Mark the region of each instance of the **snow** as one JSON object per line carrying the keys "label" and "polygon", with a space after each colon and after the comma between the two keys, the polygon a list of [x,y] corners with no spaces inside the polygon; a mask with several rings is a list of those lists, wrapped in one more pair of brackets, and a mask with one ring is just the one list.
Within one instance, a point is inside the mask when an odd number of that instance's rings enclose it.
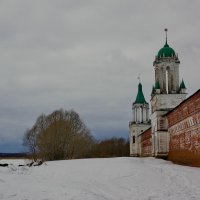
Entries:
{"label": "snow", "polygon": [[176,165],[164,160],[152,158],[109,158],[107,159],[87,159],[60,161],[47,162],[41,166],[35,167],[18,167],[18,164],[26,164],[28,161],[20,160],[0,160],[0,163],[13,163],[8,168],[0,167],[0,199],[3,200],[85,200],[164,200],[200,200],[200,169],[198,168]]}

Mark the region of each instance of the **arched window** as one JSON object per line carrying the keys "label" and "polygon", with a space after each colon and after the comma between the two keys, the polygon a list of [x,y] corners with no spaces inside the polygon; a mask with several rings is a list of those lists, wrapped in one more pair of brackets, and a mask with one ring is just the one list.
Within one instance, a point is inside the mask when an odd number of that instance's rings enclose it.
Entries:
{"label": "arched window", "polygon": [[166,71],[166,91],[168,95],[169,92],[169,66],[167,66]]}
{"label": "arched window", "polygon": [[135,136],[133,136],[133,137],[132,140],[133,138],[133,143],[135,143]]}

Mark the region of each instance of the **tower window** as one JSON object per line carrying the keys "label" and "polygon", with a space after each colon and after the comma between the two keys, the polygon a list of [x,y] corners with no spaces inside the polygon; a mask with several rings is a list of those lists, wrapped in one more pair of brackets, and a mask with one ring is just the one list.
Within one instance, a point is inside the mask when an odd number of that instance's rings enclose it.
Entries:
{"label": "tower window", "polygon": [[133,143],[135,143],[135,136],[133,136]]}
{"label": "tower window", "polygon": [[168,95],[169,92],[169,66],[167,66],[166,71],[166,91]]}

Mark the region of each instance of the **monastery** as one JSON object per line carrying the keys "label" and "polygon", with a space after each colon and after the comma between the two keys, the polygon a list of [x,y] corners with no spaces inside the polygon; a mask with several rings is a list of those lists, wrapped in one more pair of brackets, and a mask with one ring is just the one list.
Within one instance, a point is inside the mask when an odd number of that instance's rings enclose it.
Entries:
{"label": "monastery", "polygon": [[183,80],[179,81],[179,69],[180,61],[177,53],[175,53],[174,49],[169,46],[167,39],[167,29],[165,29],[166,33],[166,40],[164,46],[158,52],[153,63],[155,74],[155,82],[152,89],[150,102],[151,108],[151,114],[149,114],[150,110],[149,105],[145,99],[142,88],[142,83],[139,81],[138,88],[138,92],[135,100],[132,105],[132,121],[129,122],[130,155],[131,156],[152,156],[166,158],[170,158],[174,161],[179,160],[179,162],[185,162],[185,156],[190,158],[195,151],[195,156],[193,156],[193,160],[189,159],[186,164],[199,161],[200,165],[200,90],[187,99],[186,98],[187,93],[185,84]]}

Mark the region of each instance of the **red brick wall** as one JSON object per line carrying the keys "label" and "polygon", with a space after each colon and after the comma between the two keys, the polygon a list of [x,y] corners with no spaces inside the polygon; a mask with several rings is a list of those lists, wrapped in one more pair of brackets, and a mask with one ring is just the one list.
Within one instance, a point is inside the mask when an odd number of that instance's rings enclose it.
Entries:
{"label": "red brick wall", "polygon": [[148,129],[142,133],[140,137],[141,137],[141,153],[142,155],[140,156],[151,156],[152,147],[151,130],[150,128]]}
{"label": "red brick wall", "polygon": [[168,123],[169,128],[168,129],[170,137],[169,150],[169,160],[179,163],[190,165],[200,165],[200,91],[199,91],[190,97],[171,112],[167,115]]}
{"label": "red brick wall", "polygon": [[168,120],[168,127],[170,127],[186,118],[194,114],[195,113],[200,112],[200,89],[198,92],[186,100],[179,106],[178,106],[167,116]]}

